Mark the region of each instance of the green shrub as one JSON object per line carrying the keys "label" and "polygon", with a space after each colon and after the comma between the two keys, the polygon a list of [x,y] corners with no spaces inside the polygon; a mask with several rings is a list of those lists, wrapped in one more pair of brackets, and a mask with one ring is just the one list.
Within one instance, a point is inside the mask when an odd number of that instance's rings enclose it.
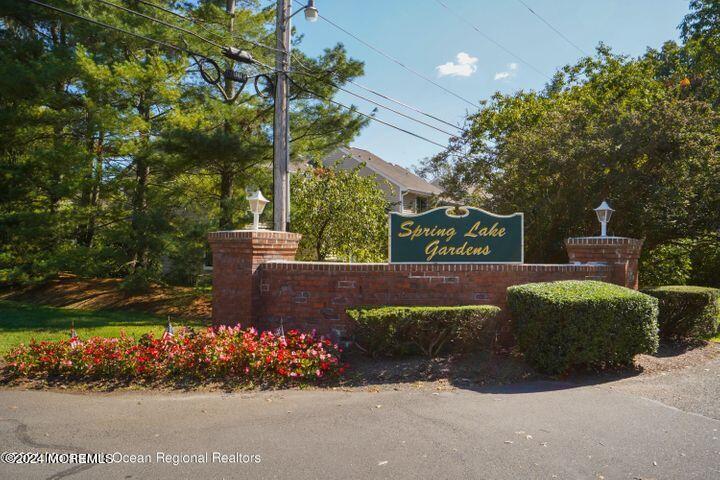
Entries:
{"label": "green shrub", "polygon": [[456,351],[466,351],[488,343],[494,336],[497,316],[500,310],[497,306],[478,306],[432,307],[374,307],[349,309],[347,313],[356,323],[354,331],[356,342],[361,348],[374,356],[381,355],[399,355],[414,354],[420,352],[430,357],[437,356],[445,347],[450,346]]}
{"label": "green shrub", "polygon": [[700,339],[712,337],[717,333],[720,320],[720,289],[692,286],[662,286],[643,290],[643,292],[654,297],[659,300],[659,315],[658,320],[661,337],[667,339]]}
{"label": "green shrub", "polygon": [[594,281],[560,281],[559,282],[526,284],[508,288],[508,306],[513,319],[512,325],[520,348],[531,365],[542,371],[550,373],[562,373],[574,367],[597,368],[630,364],[637,353],[654,353],[658,346],[658,300],[652,297],[617,285]]}
{"label": "green shrub", "polygon": [[[693,274],[688,283],[691,285],[700,285],[720,288],[720,232],[715,232],[697,238],[695,242],[695,247],[691,254],[693,265]],[[671,284],[670,282],[655,284],[658,285],[666,285]]]}
{"label": "green shrub", "polygon": [[640,282],[642,286],[652,286],[672,284],[686,284],[691,278],[693,267],[690,255],[693,247],[692,241],[688,239],[681,239],[676,241],[658,245],[654,248],[643,251],[640,263]]}
{"label": "green shrub", "polygon": [[699,285],[720,288],[720,234],[713,232],[690,239],[686,238],[672,240],[643,251],[640,261],[640,283],[642,288],[646,288],[665,285]]}

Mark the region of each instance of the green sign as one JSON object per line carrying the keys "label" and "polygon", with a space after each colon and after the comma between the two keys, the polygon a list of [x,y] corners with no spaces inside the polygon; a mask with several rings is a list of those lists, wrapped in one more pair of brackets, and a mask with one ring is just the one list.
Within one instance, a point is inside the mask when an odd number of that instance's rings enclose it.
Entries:
{"label": "green sign", "polygon": [[523,214],[497,215],[472,207],[441,207],[419,214],[402,214],[395,212],[390,213],[389,244],[389,257],[391,263],[523,263]]}

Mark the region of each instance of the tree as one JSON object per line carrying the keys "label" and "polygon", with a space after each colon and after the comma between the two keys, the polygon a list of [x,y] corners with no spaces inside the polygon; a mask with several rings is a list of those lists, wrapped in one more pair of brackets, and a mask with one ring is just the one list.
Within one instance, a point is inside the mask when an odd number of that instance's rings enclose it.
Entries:
{"label": "tree", "polygon": [[[697,235],[720,226],[711,206],[718,206],[718,189],[711,185],[719,171],[718,115],[707,102],[688,94],[680,79],[672,83],[655,53],[636,60],[616,55],[602,45],[596,57],[583,59],[559,72],[543,92],[520,92],[508,96],[498,94],[477,113],[470,116],[468,133],[456,142],[451,149],[423,164],[426,171],[444,173],[442,180],[458,198],[470,189],[486,193],[485,207],[503,213],[526,212],[526,258],[530,261],[564,261],[563,240],[568,236],[589,234],[598,230],[592,209],[606,198],[617,211],[610,226],[611,233],[645,238],[647,250],[673,239]],[[464,158],[453,159],[452,153],[469,152]]]}
{"label": "tree", "polygon": [[[202,81],[196,62],[181,48],[168,48],[19,0],[0,3],[0,229],[0,281],[39,280],[63,270],[93,276],[130,276],[128,283],[139,288],[159,279],[192,283],[201,269],[207,230],[238,227],[248,218],[242,192],[252,185],[270,191],[273,99],[256,95],[251,81],[234,102],[227,101],[216,88]],[[274,11],[254,1],[239,2],[233,16],[226,13],[227,0],[203,0],[196,2],[117,0],[117,4],[209,37],[220,44],[246,48],[265,65],[274,63],[273,41]],[[291,115],[293,132],[291,157],[318,158],[339,145],[349,142],[367,122],[355,113],[331,106],[294,87]],[[223,58],[219,49],[195,37],[149,20],[90,0],[63,0],[52,5],[148,37],[211,56],[220,66],[251,75],[264,71],[264,67],[235,65]],[[296,35],[293,61],[298,60],[297,68],[321,72],[331,69],[338,84],[362,74],[363,63],[348,57],[342,45],[335,45],[316,58],[306,57],[299,48],[302,39]],[[337,88],[321,80],[310,78],[301,82],[330,97]],[[225,92],[241,90],[233,81],[224,81]],[[185,20],[156,6],[178,12]]]}
{"label": "tree", "polygon": [[293,195],[291,199],[291,224],[293,231],[303,234],[300,246],[300,257],[323,261],[332,256],[357,262],[381,261],[387,258],[387,214],[389,206],[383,192],[378,187],[374,178],[364,177],[359,174],[360,167],[350,170],[316,167],[297,174],[292,178]]}

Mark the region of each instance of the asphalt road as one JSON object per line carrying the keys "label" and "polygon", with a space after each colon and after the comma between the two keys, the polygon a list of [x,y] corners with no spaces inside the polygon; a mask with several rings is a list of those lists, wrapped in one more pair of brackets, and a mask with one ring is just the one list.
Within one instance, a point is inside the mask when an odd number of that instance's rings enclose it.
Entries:
{"label": "asphalt road", "polygon": [[[141,393],[87,394],[12,390],[0,390],[0,443],[3,451],[100,452],[150,456],[150,462],[89,465],[0,465],[1,479],[160,479],[313,478],[466,479],[720,479],[720,421],[697,412],[700,403],[685,411],[632,391],[640,381],[625,381],[585,387],[553,382],[529,383],[483,391],[460,389],[444,391],[408,386],[396,391],[388,389],[377,392],[316,390],[227,394]],[[662,379],[675,386],[681,378],[695,375],[695,383],[712,381],[717,392],[720,363],[716,361],[699,368],[702,373],[682,371]],[[223,463],[213,460],[213,452],[260,456],[240,458],[249,463]],[[204,456],[207,451],[209,463],[173,463],[172,455],[192,454]],[[699,387],[679,384],[691,394]],[[158,461],[158,452],[171,455],[163,462]],[[708,395],[702,402],[719,400]]]}
{"label": "asphalt road", "polygon": [[720,358],[702,364],[683,368],[675,371],[646,376],[639,376],[610,384],[609,387],[625,393],[651,398],[684,411],[691,412],[720,420]]}

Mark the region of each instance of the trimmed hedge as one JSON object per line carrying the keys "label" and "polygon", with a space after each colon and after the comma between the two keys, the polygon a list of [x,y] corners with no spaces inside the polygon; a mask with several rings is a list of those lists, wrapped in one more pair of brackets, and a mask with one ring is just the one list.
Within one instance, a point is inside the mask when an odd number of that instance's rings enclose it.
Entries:
{"label": "trimmed hedge", "polygon": [[507,292],[508,306],[513,318],[512,326],[520,348],[524,353],[529,363],[539,370],[550,373],[562,373],[576,367],[598,368],[631,364],[634,356],[640,353],[654,353],[658,346],[658,302],[655,298],[630,289],[611,284],[595,281],[560,281],[547,283],[535,283],[510,287]]}
{"label": "trimmed hedge", "polygon": [[347,313],[356,324],[354,331],[358,346],[373,356],[384,355],[404,355],[422,353],[430,358],[436,356],[446,347],[451,346],[453,350],[470,350],[494,337],[497,314],[501,311],[497,306],[477,306],[425,307],[373,307],[349,309]]}
{"label": "trimmed hedge", "polygon": [[703,339],[711,337],[717,333],[720,322],[720,290],[712,288],[693,286],[664,286],[646,289],[642,292],[659,299],[659,322],[660,336],[665,339]]}

